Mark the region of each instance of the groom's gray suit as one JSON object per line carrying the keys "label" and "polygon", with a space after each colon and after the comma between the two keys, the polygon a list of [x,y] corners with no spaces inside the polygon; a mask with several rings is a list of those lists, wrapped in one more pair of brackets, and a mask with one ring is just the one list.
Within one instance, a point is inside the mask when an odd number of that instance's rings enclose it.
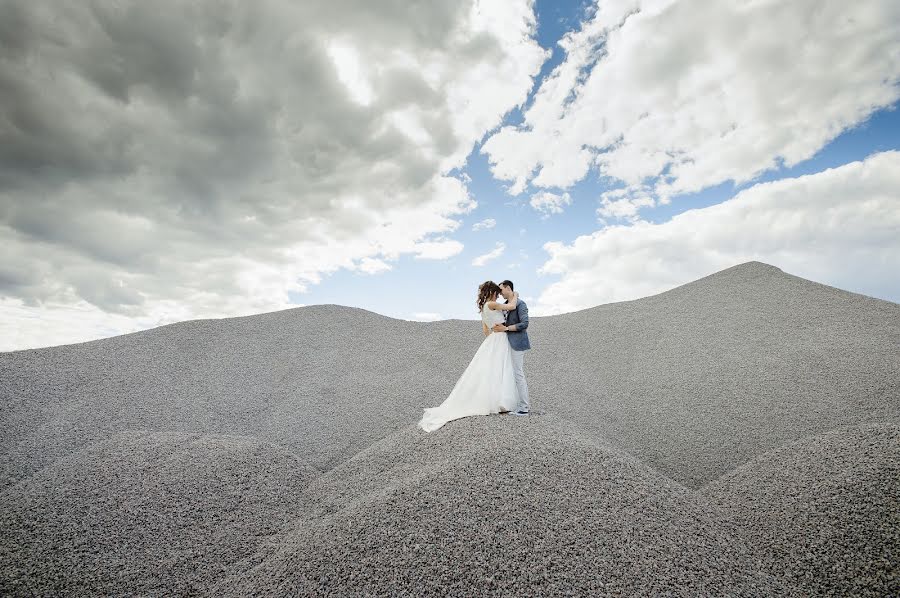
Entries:
{"label": "groom's gray suit", "polygon": [[518,410],[528,412],[530,408],[527,385],[523,371],[524,352],[532,347],[526,330],[529,324],[528,309],[525,302],[519,299],[515,309],[505,312],[506,326],[515,326],[516,331],[507,331],[507,335],[512,351],[514,376],[519,398]]}

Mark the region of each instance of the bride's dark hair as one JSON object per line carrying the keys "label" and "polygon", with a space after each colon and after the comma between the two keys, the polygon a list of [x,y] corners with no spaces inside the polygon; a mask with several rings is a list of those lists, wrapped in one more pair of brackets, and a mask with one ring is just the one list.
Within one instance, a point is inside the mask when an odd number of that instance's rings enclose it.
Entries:
{"label": "bride's dark hair", "polygon": [[489,301],[494,300],[501,291],[500,287],[492,281],[488,280],[480,285],[478,288],[478,294],[477,305],[479,313],[482,311],[484,304]]}

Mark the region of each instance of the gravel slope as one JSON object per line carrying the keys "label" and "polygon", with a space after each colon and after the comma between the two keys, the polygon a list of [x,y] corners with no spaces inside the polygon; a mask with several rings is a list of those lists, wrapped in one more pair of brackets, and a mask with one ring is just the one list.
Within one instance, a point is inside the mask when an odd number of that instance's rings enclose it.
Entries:
{"label": "gravel slope", "polygon": [[[222,582],[249,592],[309,586],[316,573],[341,576],[341,571],[397,571],[397,562],[444,562],[425,572],[452,575],[454,561],[477,574],[488,592],[642,589],[650,593],[683,586],[685,595],[730,586],[739,594],[819,591],[884,592],[896,578],[896,561],[877,569],[894,535],[835,548],[828,558],[856,563],[818,586],[807,581],[822,568],[807,559],[799,571],[747,530],[761,520],[792,550],[818,534],[819,519],[787,517],[778,502],[744,504],[759,492],[792,492],[812,501],[820,483],[807,476],[804,463],[836,450],[850,463],[865,458],[867,444],[829,444],[805,453],[802,442],[842,428],[900,425],[900,306],[802,279],[760,262],[748,262],[652,297],[532,320],[525,366],[533,405],[548,415],[521,422],[505,417],[461,420],[420,438],[413,431],[422,410],[446,398],[483,337],[477,322],[453,320],[433,323],[403,322],[351,307],[312,306],[239,318],[192,321],[86,343],[0,354],[0,572],[0,588],[53,588],[79,592],[195,593]],[[840,491],[826,511],[847,538],[858,538],[853,530],[896,529],[891,509],[877,501],[897,485],[897,470],[882,466],[878,477],[859,476],[861,496],[872,496],[872,529],[858,527],[854,494]],[[488,576],[511,556],[543,560],[518,581]],[[337,535],[335,513],[370,513],[371,525],[356,535]],[[391,573],[381,589],[432,588],[434,582]],[[517,528],[492,522],[490,510],[509,494]],[[401,553],[428,529],[434,544],[424,556]],[[730,494],[711,491],[730,474],[749,476]],[[766,457],[781,449],[798,451],[795,462],[784,456],[764,467]],[[333,578],[332,591],[358,586],[360,579]],[[187,437],[209,445],[205,450],[183,451]],[[572,510],[545,491],[571,497]],[[489,492],[487,504],[478,499],[472,484]],[[322,556],[329,554],[356,561],[339,565]],[[484,459],[505,462],[505,469],[485,467]],[[379,537],[393,550],[371,549]],[[785,479],[770,476],[784,462]],[[444,532],[452,546],[437,550]]]}
{"label": "gravel slope", "polygon": [[742,540],[704,497],[662,476],[631,456],[598,439],[572,433],[568,423],[552,416],[494,416],[462,419],[442,434],[423,435],[411,425],[314,481],[304,494],[313,507],[284,533],[275,537],[247,564],[255,567],[224,579],[210,594],[243,595],[479,595],[642,595],[657,594],[758,596],[783,594],[783,589],[769,574],[756,568]]}
{"label": "gravel slope", "polygon": [[839,428],[794,442],[761,456],[704,487],[701,491],[732,517],[767,563],[766,569],[773,572],[790,587],[801,588],[805,595],[897,596],[900,591],[900,427],[894,424],[866,424]]}
{"label": "gravel slope", "polygon": [[166,595],[191,593],[227,571],[231,564],[253,553],[261,539],[275,532],[305,506],[301,491],[318,473],[281,448],[248,437],[140,431],[127,431],[79,450],[0,494],[0,594],[34,595],[114,594],[126,591],[142,594]]}
{"label": "gravel slope", "polygon": [[793,276],[766,264],[750,261],[655,296],[540,320],[533,326],[540,352],[525,358],[535,404],[609,438],[656,469],[691,488],[697,488],[764,453],[806,436],[823,433],[837,426],[881,421],[900,423],[900,305],[852,293]]}

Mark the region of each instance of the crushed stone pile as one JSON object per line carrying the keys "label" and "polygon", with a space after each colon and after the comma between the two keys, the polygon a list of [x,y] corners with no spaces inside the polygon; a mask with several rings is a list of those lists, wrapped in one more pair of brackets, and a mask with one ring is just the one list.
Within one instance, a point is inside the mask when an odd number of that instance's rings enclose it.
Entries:
{"label": "crushed stone pile", "polygon": [[86,343],[0,353],[0,593],[5,595],[109,593],[214,595],[314,593],[543,595],[648,593],[762,595],[897,595],[898,586],[897,428],[900,424],[900,305],[802,279],[760,262],[748,262],[651,297],[554,316],[532,317],[525,366],[533,407],[546,415],[465,418],[428,435],[415,427],[423,409],[443,402],[483,339],[478,321],[407,322],[340,305],[311,306],[238,318],[190,321]]}

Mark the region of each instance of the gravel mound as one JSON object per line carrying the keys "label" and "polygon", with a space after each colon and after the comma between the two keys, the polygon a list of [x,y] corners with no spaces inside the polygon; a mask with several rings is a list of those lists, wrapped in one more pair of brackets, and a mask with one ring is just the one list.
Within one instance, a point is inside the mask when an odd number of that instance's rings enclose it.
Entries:
{"label": "gravel mound", "polygon": [[871,422],[900,423],[900,305],[848,292],[793,276],[767,264],[750,261],[655,296],[537,320],[529,329],[538,349],[526,355],[526,371],[535,408],[543,408],[610,439],[657,470],[691,488],[698,488],[760,455],[790,442],[841,426]]}
{"label": "gravel mound", "polygon": [[[780,583],[796,594],[817,567],[798,573],[744,532],[749,522],[704,496],[710,483],[794,442],[855,426],[900,424],[900,305],[804,280],[766,264],[750,261],[655,296],[532,320],[525,366],[533,408],[547,414],[524,422],[508,417],[452,422],[431,436],[413,434],[423,408],[437,405],[449,394],[483,338],[478,321],[406,322],[354,308],[322,305],[221,320],[195,320],[87,343],[0,353],[0,589],[100,593],[199,593],[225,578],[238,589],[267,588],[259,572],[272,572],[272,588],[300,587],[326,575],[341,589],[361,582],[340,578],[344,570],[366,575],[357,565],[329,564],[327,557],[351,556],[393,576],[378,588],[428,588],[453,568],[439,547],[481,576],[486,590],[561,593],[573,588],[629,593],[675,587],[679,579],[702,595],[733,584],[734,593],[776,594]],[[850,568],[831,577],[836,587],[882,589],[884,575],[897,575],[894,567]],[[494,574],[494,552],[532,559],[527,585]],[[490,505],[510,495],[515,526],[500,528],[469,484],[488,488]],[[337,536],[337,513],[357,514],[356,508],[372,511],[368,528]],[[399,562],[434,563],[421,579],[398,573]],[[879,495],[885,479],[860,477],[860,496]],[[828,558],[866,561],[858,544],[852,542]],[[794,519],[780,526],[787,539],[815,533]],[[508,469],[486,469],[476,461],[509,455]],[[772,480],[772,495],[809,481]],[[895,524],[876,509],[872,525],[883,529]],[[804,460],[822,457],[801,451],[795,470],[802,477]],[[847,536],[855,539],[856,515],[847,514]],[[615,504],[640,504],[645,511],[623,511]],[[560,504],[571,490],[574,508]],[[840,520],[840,501],[828,508]],[[416,512],[431,528],[415,526]],[[896,485],[896,470],[881,471]],[[411,546],[425,555],[398,553]],[[417,534],[432,542],[424,550]]]}
{"label": "gravel mound", "polygon": [[[795,440],[843,425],[884,421],[900,423],[900,305],[797,278],[767,264],[751,261],[654,296],[556,316],[533,318],[529,331],[534,347],[524,358],[533,407],[568,419],[575,426],[603,435],[671,478],[695,489],[759,455]],[[483,338],[478,322],[456,320],[428,323],[394,320],[361,309],[323,305],[220,320],[194,320],[97,341],[0,354],[0,490],[84,446],[128,428],[244,435],[279,444],[321,471],[329,469],[420,417],[424,408],[437,405],[449,394]]]}
{"label": "gravel mound", "polygon": [[119,594],[123,592],[160,595],[194,593],[227,571],[231,564],[253,553],[263,538],[278,531],[288,518],[304,508],[301,490],[318,473],[281,448],[246,437],[139,431],[128,431],[82,449],[0,494],[0,595]]}
{"label": "gravel mound", "polygon": [[411,425],[317,479],[304,493],[313,508],[247,563],[254,567],[227,578],[209,593],[231,596],[260,595],[598,595],[636,595],[665,594],[757,596],[783,593],[783,589],[766,573],[755,568],[743,543],[704,497],[672,481],[602,440],[572,433],[568,423],[551,416],[527,418],[498,416],[467,418],[429,436]]}
{"label": "gravel mound", "polygon": [[137,429],[251,436],[283,446],[317,469],[329,469],[420,416],[424,407],[447,395],[483,338],[479,324],[460,320],[429,324],[394,320],[360,309],[326,305],[305,307],[238,318],[187,321],[97,341],[0,354],[0,490],[87,445],[105,440],[120,430]]}
{"label": "gravel mound", "polygon": [[709,484],[701,490],[740,526],[772,572],[801,595],[900,596],[900,426],[892,424],[866,424],[840,428],[792,443],[762,456]]}

